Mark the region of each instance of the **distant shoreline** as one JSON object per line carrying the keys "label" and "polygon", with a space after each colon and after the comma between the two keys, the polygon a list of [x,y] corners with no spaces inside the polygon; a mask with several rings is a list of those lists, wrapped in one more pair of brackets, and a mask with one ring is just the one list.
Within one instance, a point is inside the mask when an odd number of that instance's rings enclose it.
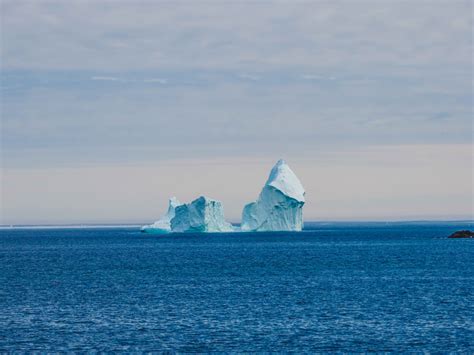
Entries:
{"label": "distant shoreline", "polygon": [[[63,225],[55,224],[25,225],[0,225],[0,230],[25,229],[102,229],[125,228],[139,228],[147,223],[146,222],[142,223],[114,224],[61,224]],[[474,224],[474,220],[404,220],[378,221],[363,220],[359,221],[306,221],[305,224],[318,225],[339,225],[343,224],[352,225],[369,224],[374,225],[395,224],[393,225],[401,224],[399,225],[408,224],[438,224],[463,223]],[[238,225],[238,223],[231,223],[234,225]]]}
{"label": "distant shoreline", "polygon": [[142,225],[138,224],[100,224],[96,225],[92,224],[76,224],[72,225],[1,225],[0,230],[5,229],[97,229],[118,228],[138,228]]}

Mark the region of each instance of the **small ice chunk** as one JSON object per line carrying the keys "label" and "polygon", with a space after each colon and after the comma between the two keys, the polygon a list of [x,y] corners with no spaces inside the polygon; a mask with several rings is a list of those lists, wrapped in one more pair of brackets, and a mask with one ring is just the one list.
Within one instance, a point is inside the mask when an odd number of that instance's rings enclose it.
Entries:
{"label": "small ice chunk", "polygon": [[169,200],[168,212],[164,215],[157,221],[150,225],[146,225],[140,228],[142,232],[159,234],[168,233],[171,231],[171,221],[175,215],[175,208],[183,204],[178,201],[176,197],[171,197]]}

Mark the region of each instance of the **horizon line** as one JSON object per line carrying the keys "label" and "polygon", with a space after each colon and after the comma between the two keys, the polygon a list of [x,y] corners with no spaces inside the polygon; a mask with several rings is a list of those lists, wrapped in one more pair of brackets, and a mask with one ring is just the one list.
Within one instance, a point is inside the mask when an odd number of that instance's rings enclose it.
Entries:
{"label": "horizon line", "polygon": [[[31,229],[63,228],[113,228],[117,227],[122,228],[133,228],[142,226],[147,224],[147,222],[142,223],[75,223],[53,224],[1,224],[0,229],[19,229],[23,228],[27,229]],[[375,223],[379,224],[386,223],[474,223],[474,219],[441,219],[437,220],[421,219],[393,220],[364,220],[329,220],[307,221],[303,223],[324,224],[332,223],[336,224],[353,223]],[[240,225],[240,223],[231,223],[234,225]]]}

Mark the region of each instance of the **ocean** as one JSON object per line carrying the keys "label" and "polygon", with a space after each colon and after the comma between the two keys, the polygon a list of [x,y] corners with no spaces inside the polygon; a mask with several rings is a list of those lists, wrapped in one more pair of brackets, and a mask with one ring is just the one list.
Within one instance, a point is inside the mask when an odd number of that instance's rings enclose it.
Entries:
{"label": "ocean", "polygon": [[455,230],[474,228],[471,222],[414,222],[410,223],[307,223],[303,232],[208,234],[146,235],[131,227],[101,228],[0,229],[0,351],[90,351],[275,352],[474,352],[474,239],[446,239]]}

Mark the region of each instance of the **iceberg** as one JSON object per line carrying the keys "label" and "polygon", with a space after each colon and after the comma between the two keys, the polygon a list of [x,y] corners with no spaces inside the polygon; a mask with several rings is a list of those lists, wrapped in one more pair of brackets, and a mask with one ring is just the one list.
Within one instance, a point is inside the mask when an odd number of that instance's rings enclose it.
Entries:
{"label": "iceberg", "polygon": [[279,160],[272,169],[270,175],[257,200],[246,205],[243,210],[241,228],[242,231],[301,231],[303,227],[303,215],[302,211],[305,200],[305,191],[300,181],[284,160]]}
{"label": "iceberg", "polygon": [[171,220],[171,232],[229,232],[234,231],[233,225],[225,221],[222,203],[204,196],[203,195],[190,203],[177,206],[175,210],[175,216]]}
{"label": "iceberg", "polygon": [[182,205],[177,199],[176,197],[171,197],[169,200],[169,204],[168,209],[166,214],[162,216],[159,220],[152,224],[141,227],[141,232],[160,234],[167,233],[171,232],[171,221],[175,216],[175,211],[177,207]]}
{"label": "iceberg", "polygon": [[279,160],[272,169],[268,178],[256,201],[248,204],[244,208],[242,214],[242,220],[240,229],[233,226],[225,220],[222,202],[202,196],[187,204],[182,204],[174,197],[170,198],[168,212],[153,224],[141,227],[142,232],[160,234],[174,232],[214,232],[253,231],[301,231],[303,227],[303,207],[305,203],[305,191],[300,181],[284,160]]}

